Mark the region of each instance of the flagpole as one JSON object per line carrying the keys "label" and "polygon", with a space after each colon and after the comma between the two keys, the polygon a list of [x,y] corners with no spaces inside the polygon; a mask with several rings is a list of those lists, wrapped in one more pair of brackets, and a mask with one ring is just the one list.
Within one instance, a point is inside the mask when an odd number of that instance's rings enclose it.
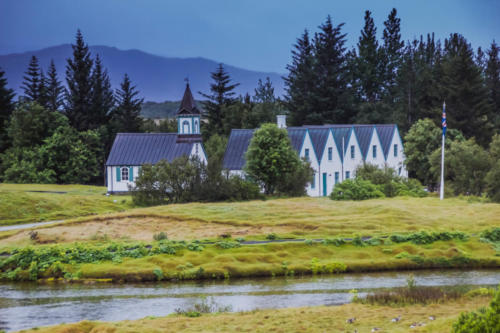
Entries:
{"label": "flagpole", "polygon": [[445,108],[446,106],[444,101],[443,106],[443,113],[442,124],[443,130],[442,137],[442,141],[441,168],[441,175],[440,194],[440,200],[444,200],[444,165],[445,147],[445,143],[446,123]]}

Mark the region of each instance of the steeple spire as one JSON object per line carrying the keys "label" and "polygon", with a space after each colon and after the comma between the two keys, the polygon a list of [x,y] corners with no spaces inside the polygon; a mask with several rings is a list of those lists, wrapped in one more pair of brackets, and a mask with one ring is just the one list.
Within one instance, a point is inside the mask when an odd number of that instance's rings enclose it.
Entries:
{"label": "steeple spire", "polygon": [[190,88],[188,79],[186,79],[186,86],[183,98],[181,102],[181,104],[177,113],[177,115],[181,115],[181,114],[185,115],[189,114],[193,115],[197,115],[201,114],[197,107],[195,102],[191,91]]}

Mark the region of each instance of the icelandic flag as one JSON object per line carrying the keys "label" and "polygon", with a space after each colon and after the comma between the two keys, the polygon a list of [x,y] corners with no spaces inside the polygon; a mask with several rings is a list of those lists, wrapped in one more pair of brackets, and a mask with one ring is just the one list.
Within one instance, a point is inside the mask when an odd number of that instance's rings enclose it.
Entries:
{"label": "icelandic flag", "polygon": [[446,107],[445,103],[443,103],[443,107],[442,120],[442,126],[443,136],[445,136],[447,127],[446,118],[446,114],[445,107]]}

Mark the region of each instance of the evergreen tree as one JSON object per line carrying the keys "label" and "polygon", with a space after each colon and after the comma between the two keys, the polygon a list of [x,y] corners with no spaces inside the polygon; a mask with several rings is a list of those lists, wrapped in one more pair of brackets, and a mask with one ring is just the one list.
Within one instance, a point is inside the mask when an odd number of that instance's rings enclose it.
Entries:
{"label": "evergreen tree", "polygon": [[53,60],[51,60],[49,68],[47,75],[46,86],[46,100],[47,108],[52,111],[58,111],[63,104],[63,98],[62,94],[65,90],[58,79],[55,65]]}
{"label": "evergreen tree", "polygon": [[490,48],[487,52],[488,59],[487,60],[485,72],[485,77],[488,93],[492,107],[491,111],[490,119],[494,122],[496,131],[500,131],[500,67],[499,48],[495,41],[493,41]]}
{"label": "evergreen tree", "polygon": [[359,92],[361,100],[373,103],[380,100],[381,94],[381,60],[378,43],[376,35],[376,28],[370,11],[366,11],[364,19],[365,20],[365,24],[358,42],[357,75],[359,82]]}
{"label": "evergreen tree", "polygon": [[306,118],[306,122],[315,124],[328,122],[331,123],[347,123],[354,115],[352,109],[352,93],[349,88],[348,83],[349,76],[346,51],[345,47],[346,35],[340,32],[344,24],[342,23],[334,27],[330,16],[328,16],[325,22],[319,26],[320,31],[314,38],[315,61],[314,72],[314,77],[311,83],[314,84],[313,95],[313,107],[309,110],[317,110],[316,113],[309,114]]}
{"label": "evergreen tree", "polygon": [[23,77],[24,80],[21,87],[24,91],[24,97],[29,101],[34,101],[39,102],[44,84],[43,80],[41,76],[41,71],[38,60],[36,56],[32,56],[28,68]]}
{"label": "evergreen tree", "polygon": [[451,35],[449,39],[445,40],[445,55],[443,60],[444,88],[444,95],[447,105],[447,123],[449,127],[459,129],[468,138],[475,137],[478,143],[485,145],[488,143],[491,136],[491,123],[488,118],[491,106],[487,90],[482,77],[480,69],[474,61],[474,55],[470,45],[463,36],[455,33]]}
{"label": "evergreen tree", "polygon": [[314,100],[312,94],[315,83],[314,74],[314,52],[307,29],[297,41],[292,52],[292,63],[287,65],[288,75],[283,78],[285,83],[287,93],[285,97],[285,102],[290,112],[292,124],[298,126],[303,125],[306,121],[307,116],[313,109]]}
{"label": "evergreen tree", "polygon": [[142,119],[140,116],[141,107],[143,102],[143,99],[136,98],[140,91],[137,91],[135,86],[133,86],[127,74],[125,74],[123,80],[120,85],[120,89],[116,91],[116,95],[117,105],[112,114],[114,127],[117,132],[139,132],[142,124]]}
{"label": "evergreen tree", "polygon": [[92,74],[92,91],[91,108],[89,114],[89,129],[95,129],[108,124],[111,111],[114,105],[114,100],[113,93],[108,75],[106,70],[102,68],[102,64],[99,55],[96,55],[96,58],[94,62],[94,68]]}
{"label": "evergreen tree", "polygon": [[65,112],[72,126],[80,131],[90,129],[93,124],[90,117],[89,112],[92,108],[92,69],[93,63],[88,46],[84,41],[79,29],[76,36],[76,43],[72,45],[73,55],[73,59],[67,59],[66,74],[66,78],[67,86],[65,102]]}
{"label": "evergreen tree", "polygon": [[208,122],[205,127],[205,132],[204,134],[207,138],[214,134],[223,134],[224,130],[224,120],[223,107],[227,107],[235,103],[236,99],[233,97],[235,93],[233,91],[240,83],[231,84],[231,80],[230,75],[226,72],[222,63],[220,63],[216,71],[211,73],[211,77],[214,82],[210,84],[210,93],[206,94],[201,92],[199,93],[208,100],[202,102],[205,112],[205,116]]}
{"label": "evergreen tree", "polygon": [[7,79],[3,76],[5,76],[5,72],[0,68],[0,154],[4,152],[9,145],[9,141],[7,135],[7,131],[8,121],[11,115],[14,108],[13,98],[15,94],[14,94],[13,90],[7,87]]}
{"label": "evergreen tree", "polygon": [[402,51],[405,43],[401,41],[400,24],[401,19],[397,17],[397,10],[393,8],[384,24],[383,36],[382,38],[384,42],[383,49],[384,79],[383,77],[386,100],[391,104],[395,103],[396,97],[397,74],[399,70],[402,58]]}
{"label": "evergreen tree", "polygon": [[274,94],[274,87],[273,87],[269,77],[266,77],[266,80],[264,84],[260,78],[258,81],[258,85],[256,89],[255,88],[255,93],[253,97],[253,101],[257,103],[272,103],[276,102],[276,98]]}

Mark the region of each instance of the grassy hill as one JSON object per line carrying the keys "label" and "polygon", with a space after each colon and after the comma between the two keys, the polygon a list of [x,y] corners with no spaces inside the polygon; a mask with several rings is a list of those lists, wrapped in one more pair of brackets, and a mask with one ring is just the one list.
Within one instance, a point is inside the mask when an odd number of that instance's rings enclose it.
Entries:
{"label": "grassy hill", "polygon": [[[27,189],[34,190],[33,186],[2,185],[3,197],[12,201],[9,208],[2,204],[3,216],[16,216],[11,210],[16,210],[28,216],[37,216],[41,204],[47,216],[86,214],[100,210],[125,211],[75,218],[54,225],[38,227],[35,235],[29,230],[0,232],[0,252],[13,253],[0,272],[0,279],[23,280],[37,278],[63,277],[70,279],[107,279],[111,281],[149,281],[156,280],[267,276],[321,273],[434,268],[500,267],[499,241],[484,242],[481,238],[484,231],[500,226],[500,204],[475,203],[458,197],[441,201],[436,198],[407,198],[403,197],[355,202],[338,202],[323,198],[296,198],[230,203],[194,203],[130,209],[127,197],[119,197],[123,202],[103,196],[98,188],[88,187],[40,186],[40,190],[59,190],[66,193],[26,193]],[[39,268],[16,266],[26,262],[27,252]],[[272,240],[278,238],[285,242],[239,244],[244,240],[249,241]],[[167,239],[159,241],[160,232]]]}

